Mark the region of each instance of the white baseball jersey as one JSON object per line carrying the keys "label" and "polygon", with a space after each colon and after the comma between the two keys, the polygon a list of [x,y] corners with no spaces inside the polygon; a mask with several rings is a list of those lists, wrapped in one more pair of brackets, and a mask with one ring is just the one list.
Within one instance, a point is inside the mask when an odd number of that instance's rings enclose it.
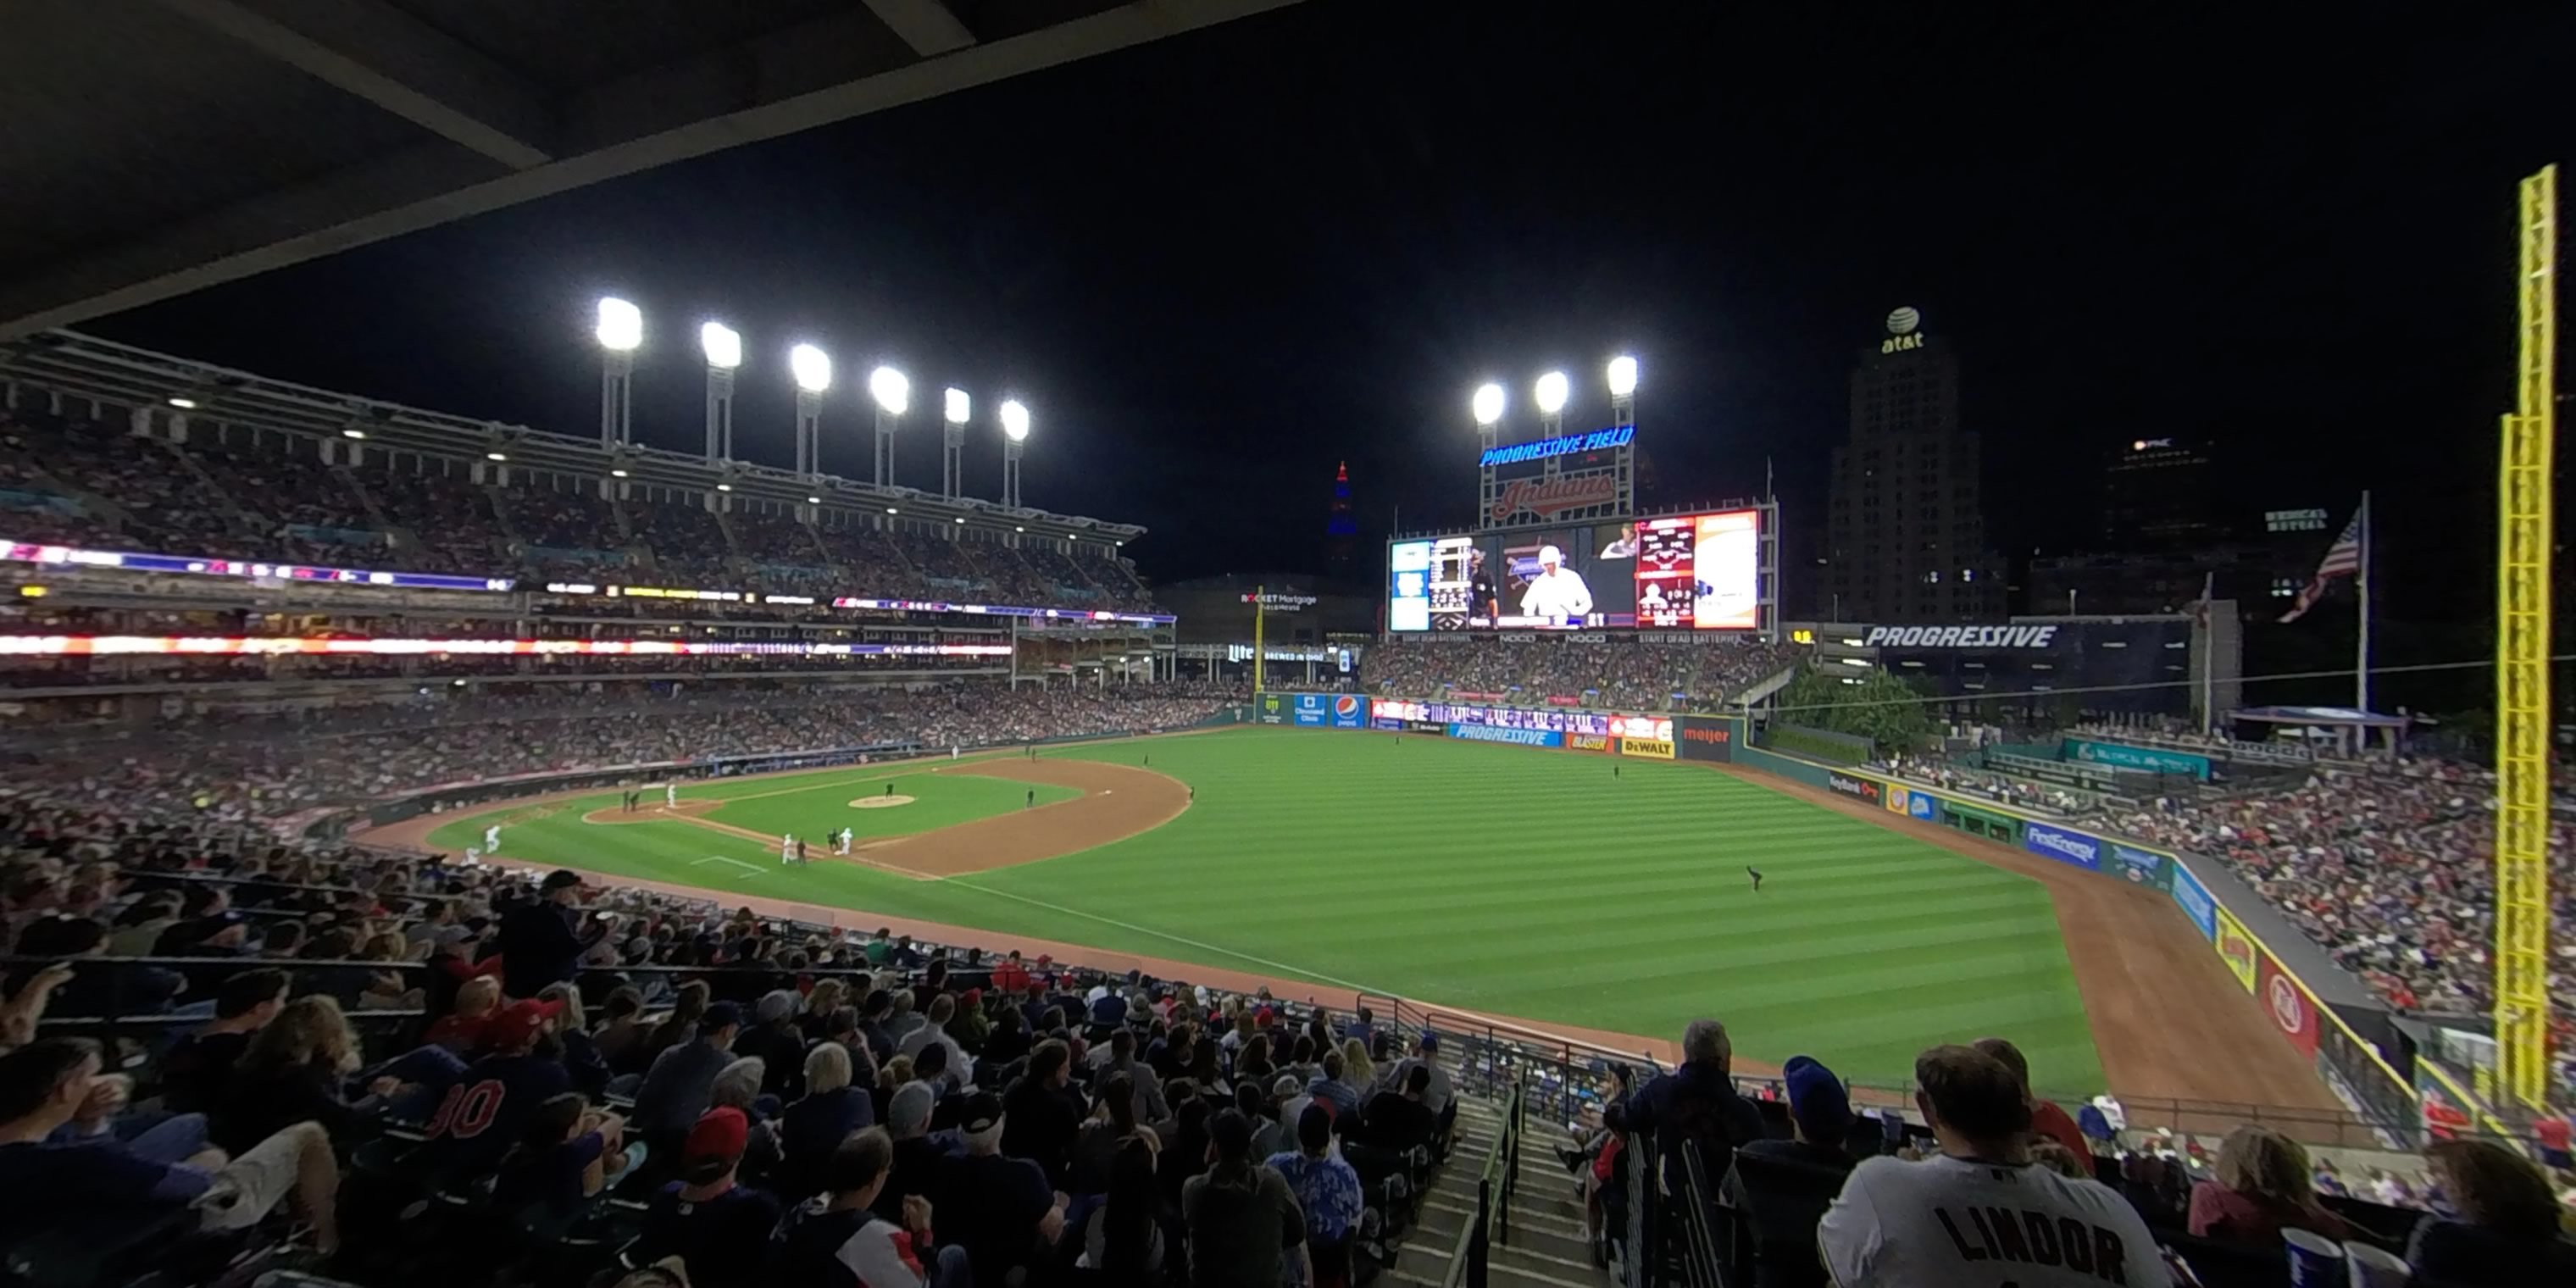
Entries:
{"label": "white baseball jersey", "polygon": [[666,784],[666,807],[676,807],[676,784]]}
{"label": "white baseball jersey", "polygon": [[1818,1241],[1824,1263],[1840,1288],[2074,1288],[2108,1284],[2137,1288],[2167,1288],[2171,1281],[2153,1237],[2130,1204],[2099,1182],[2072,1179],[2035,1165],[2010,1166],[1943,1156],[1915,1163],[1884,1156],[1861,1161],[1819,1224]]}
{"label": "white baseball jersey", "polygon": [[501,829],[496,825],[487,827],[484,836],[485,843],[484,848],[487,853],[497,851]]}
{"label": "white baseball jersey", "polygon": [[1522,606],[1523,614],[1554,619],[1587,615],[1593,610],[1593,598],[1583,578],[1572,570],[1561,566],[1553,571],[1543,571],[1531,579],[1525,588]]}

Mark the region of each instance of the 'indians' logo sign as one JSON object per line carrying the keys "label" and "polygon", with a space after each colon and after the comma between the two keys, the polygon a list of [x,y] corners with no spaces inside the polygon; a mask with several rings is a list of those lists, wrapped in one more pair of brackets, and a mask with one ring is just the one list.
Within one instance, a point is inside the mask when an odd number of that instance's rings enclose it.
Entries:
{"label": "'indians' logo sign", "polygon": [[1510,481],[1491,509],[1489,521],[1502,522],[1524,512],[1544,518],[1569,510],[1612,502],[1617,494],[1614,474],[1604,472],[1585,475],[1567,475],[1553,480],[1523,479]]}

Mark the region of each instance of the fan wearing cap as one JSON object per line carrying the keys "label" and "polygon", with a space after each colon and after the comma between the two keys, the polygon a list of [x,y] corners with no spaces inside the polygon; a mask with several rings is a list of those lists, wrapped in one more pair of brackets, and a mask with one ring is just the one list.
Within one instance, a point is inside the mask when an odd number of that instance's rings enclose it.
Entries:
{"label": "fan wearing cap", "polygon": [[641,1264],[677,1254],[684,1262],[692,1288],[725,1288],[762,1282],[769,1236],[778,1221],[779,1205],[766,1191],[738,1184],[736,1173],[748,1144],[749,1121],[740,1110],[728,1107],[708,1111],[689,1129],[681,1150],[682,1179],[668,1183],[649,1203],[637,1244],[628,1253],[629,1262]]}
{"label": "fan wearing cap", "polygon": [[1013,1267],[1035,1264],[1062,1234],[1065,1222],[1065,1205],[1037,1163],[1004,1155],[1000,1149],[1006,1117],[1000,1097],[980,1091],[966,1098],[959,1125],[967,1146],[963,1156],[942,1160],[933,1196],[944,1235],[966,1248],[977,1284],[1002,1284]]}
{"label": "fan wearing cap", "polygon": [[561,1001],[531,1000],[513,1003],[490,1014],[483,1031],[486,1054],[467,1067],[449,1087],[429,1123],[427,1133],[433,1158],[444,1168],[472,1167],[495,1161],[525,1134],[525,1125],[547,1100],[571,1090],[571,1076],[559,1060],[535,1051],[546,1030],[562,1013]]}
{"label": "fan wearing cap", "polygon": [[1812,1057],[1801,1055],[1792,1057],[1782,1068],[1793,1130],[1793,1139],[1761,1138],[1738,1147],[1739,1154],[1798,1163],[1829,1169],[1837,1175],[1848,1172],[1857,1160],[1846,1151],[1843,1144],[1854,1120],[1847,1093],[1839,1078]]}
{"label": "fan wearing cap", "polygon": [[1538,572],[1526,583],[1520,608],[1524,615],[1546,618],[1553,624],[1561,625],[1590,614],[1593,609],[1593,596],[1581,575],[1565,566],[1561,550],[1556,545],[1543,545],[1538,552]]}
{"label": "fan wearing cap", "polygon": [[582,956],[605,936],[614,923],[614,913],[590,920],[584,927],[574,906],[582,891],[581,875],[567,869],[552,872],[540,883],[538,899],[513,905],[501,918],[499,941],[507,994],[517,997],[534,997],[550,984],[574,980]]}

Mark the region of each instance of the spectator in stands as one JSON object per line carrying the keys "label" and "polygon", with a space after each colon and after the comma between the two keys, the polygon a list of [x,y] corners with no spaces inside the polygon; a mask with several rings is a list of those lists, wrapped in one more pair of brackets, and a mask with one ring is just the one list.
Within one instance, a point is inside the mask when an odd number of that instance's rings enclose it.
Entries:
{"label": "spectator in stands", "polygon": [[737,1172],[746,1148],[750,1124],[738,1109],[711,1109],[688,1130],[681,1150],[682,1178],[669,1183],[650,1201],[631,1260],[639,1264],[677,1255],[686,1267],[690,1288],[748,1288],[761,1282],[769,1236],[778,1219],[778,1203],[765,1191],[737,1183]]}
{"label": "spectator in stands", "polygon": [[225,980],[216,993],[216,1018],[173,1044],[160,1061],[160,1088],[164,1107],[175,1113],[208,1113],[221,1100],[233,1071],[255,1035],[275,1020],[287,1001],[288,977],[282,970],[263,968],[237,972]]}
{"label": "spectator in stands", "polygon": [[429,1154],[441,1171],[458,1174],[486,1169],[526,1135],[526,1123],[545,1103],[573,1089],[571,1074],[560,1061],[537,1051],[541,1039],[562,1014],[562,1004],[553,1000],[518,1001],[496,1011],[484,1030],[484,1056],[457,1072],[444,1091],[427,1128]]}
{"label": "spectator in stands", "polygon": [[2216,1160],[2214,1178],[2197,1182],[2189,1197],[2188,1230],[2195,1236],[2272,1246],[2281,1245],[2283,1228],[2303,1229],[2338,1241],[2353,1237],[2349,1225],[2318,1203],[2309,1156],[2300,1145],[2277,1132],[2256,1125],[2242,1125],[2226,1135]]}
{"label": "spectator in stands", "polygon": [[655,1061],[637,1092],[632,1120],[650,1143],[660,1144],[656,1137],[674,1138],[693,1129],[707,1110],[716,1077],[735,1060],[730,1049],[740,1029],[739,1013],[732,1003],[716,1003],[707,1008],[692,1040],[664,1051]]}
{"label": "spectator in stands", "polygon": [[958,1002],[952,994],[942,992],[932,997],[924,1011],[924,1022],[903,1038],[898,1046],[898,1053],[917,1056],[923,1047],[933,1044],[945,1046],[949,1052],[948,1068],[963,1072],[971,1063],[965,1049],[949,1031],[956,1018]]}
{"label": "spectator in stands", "polygon": [[[1163,1122],[1171,1115],[1159,1082],[1151,1068],[1136,1058],[1136,1035],[1133,1028],[1123,1027],[1112,1033],[1108,1042],[1094,1049],[1105,1055],[1094,1081],[1122,1075],[1129,1079],[1135,1091],[1137,1117],[1146,1122]],[[987,1059],[994,1059],[988,1046]]]}
{"label": "spectator in stands", "polygon": [[1332,1142],[1332,1115],[1328,1109],[1309,1103],[1296,1122],[1297,1149],[1271,1154],[1265,1165],[1279,1173],[1286,1182],[1304,1220],[1306,1246],[1318,1288],[1349,1282],[1350,1242],[1355,1237],[1365,1205],[1360,1178],[1350,1164],[1335,1155]]}
{"label": "spectator in stands", "polygon": [[1030,1159],[1006,1156],[1002,1144],[1007,1119],[1001,1098],[981,1091],[966,1099],[959,1127],[965,1139],[965,1155],[942,1161],[935,1201],[937,1211],[948,1213],[946,1235],[966,1248],[976,1284],[988,1288],[1004,1284],[1012,1269],[1031,1264],[1061,1236],[1066,1218],[1066,1201],[1050,1187],[1045,1171]]}
{"label": "spectator in stands", "polygon": [[1425,1102],[1431,1078],[1428,1066],[1416,1065],[1408,1072],[1404,1088],[1381,1090],[1368,1101],[1363,1110],[1362,1124],[1368,1144],[1400,1153],[1431,1144],[1438,1130],[1438,1119]]}
{"label": "spectator in stands", "polygon": [[[1818,1226],[1819,1252],[1839,1288],[1995,1282],[2000,1275],[2032,1288],[2108,1282],[2148,1288],[2170,1282],[2153,1237],[2134,1209],[2099,1182],[2069,1179],[2029,1162],[2030,1111],[2020,1079],[2001,1061],[1972,1047],[1945,1046],[1928,1049],[1916,1059],[1917,1104],[1940,1144],[1941,1155],[1918,1163],[1877,1156],[1857,1165]],[[1999,1211],[2017,1220],[1996,1221],[1985,1214]]]}
{"label": "spectator in stands", "polygon": [[1113,1165],[1122,1144],[1138,1132],[1134,1081],[1124,1074],[1111,1074],[1098,1080],[1092,1115],[1081,1124],[1069,1154],[1067,1192],[1080,1198],[1106,1193]]}
{"label": "spectator in stands", "polygon": [[1305,1245],[1305,1220],[1295,1196],[1278,1170],[1250,1157],[1251,1125],[1239,1112],[1229,1109],[1215,1115],[1209,1124],[1210,1150],[1208,1170],[1183,1184],[1181,1210],[1188,1236],[1189,1284],[1194,1288],[1278,1288],[1283,1283],[1313,1282]]}
{"label": "spectator in stands", "polygon": [[854,1085],[853,1056],[843,1045],[828,1041],[816,1045],[806,1058],[803,1073],[804,1096],[785,1108],[779,1119],[777,1136],[782,1161],[779,1186],[783,1196],[800,1200],[818,1190],[826,1166],[850,1134],[873,1125],[873,1104],[863,1085]]}
{"label": "spectator in stands", "polygon": [[832,1152],[821,1172],[823,1193],[791,1210],[774,1237],[773,1268],[764,1280],[789,1288],[966,1288],[972,1275],[963,1247],[934,1248],[932,1204],[917,1195],[902,1197],[900,1223],[879,1217],[871,1208],[890,1180],[894,1158],[892,1141],[882,1129],[870,1128],[852,1134]]}
{"label": "spectator in stands", "polygon": [[764,1060],[764,1080],[762,1091],[788,1099],[799,1094],[805,1046],[804,1038],[796,1025],[802,998],[792,989],[776,989],[763,994],[754,1006],[754,1022],[741,1033],[732,1049],[737,1056]]}
{"label": "spectator in stands", "polygon": [[1678,1191],[1685,1176],[1678,1150],[1685,1145],[1698,1151],[1707,1177],[1722,1178],[1731,1164],[1734,1149],[1766,1135],[1758,1110],[1736,1092],[1731,1075],[1731,1042],[1722,1023],[1704,1018],[1687,1024],[1682,1041],[1682,1062],[1674,1071],[1657,1076],[1625,1100],[1605,1109],[1605,1124],[1622,1133],[1659,1132],[1659,1147],[1664,1150],[1667,1182]]}
{"label": "spectator in stands", "polygon": [[45,1144],[88,1102],[101,1067],[98,1045],[81,1039],[43,1039],[0,1057],[0,1201],[13,1229],[26,1231],[124,1216],[145,1221],[184,1206],[197,1209],[199,1228],[218,1231],[243,1229],[263,1220],[292,1194],[312,1225],[314,1251],[328,1257],[339,1247],[335,1200],[340,1175],[327,1137],[320,1125],[302,1121],[263,1139],[229,1162],[213,1150],[180,1164],[149,1161],[112,1140],[70,1149]]}
{"label": "spectator in stands", "polygon": [[1060,1187],[1066,1183],[1067,1160],[1087,1109],[1070,1086],[1070,1050],[1063,1041],[1048,1039],[1033,1049],[1023,1074],[1001,1097],[1007,1120],[1002,1150],[1013,1157],[1035,1161],[1046,1171],[1049,1182]]}
{"label": "spectator in stands", "polygon": [[297,1123],[318,1123],[334,1140],[347,1141],[357,1133],[362,1106],[347,1102],[341,1091],[342,1080],[359,1068],[357,1041],[335,999],[317,993],[293,999],[248,1043],[211,1118],[213,1141],[228,1151],[239,1153]]}
{"label": "spectator in stands", "polygon": [[584,954],[608,933],[616,914],[605,911],[582,928],[574,905],[583,893],[583,878],[577,873],[565,868],[549,874],[541,883],[539,899],[519,904],[503,914],[500,925],[500,945],[506,991],[514,997],[534,997],[548,984],[572,981]]}
{"label": "spectator in stands", "polygon": [[485,976],[479,976],[465,981],[457,988],[450,1012],[431,1024],[422,1039],[424,1043],[442,1047],[461,1057],[470,1057],[482,1049],[484,1030],[503,999],[500,980]]}
{"label": "spectator in stands", "polygon": [[644,1148],[640,1142],[630,1147],[623,1139],[623,1122],[617,1115],[593,1111],[580,1093],[566,1092],[547,1099],[528,1116],[522,1138],[498,1166],[494,1194],[494,1208],[549,1230],[562,1230],[580,1215],[583,1205],[641,1163]]}
{"label": "spectator in stands", "polygon": [[930,1195],[936,1191],[946,1150],[929,1136],[934,1106],[930,1088],[918,1083],[905,1083],[887,1099],[887,1124],[893,1150],[890,1179],[873,1204],[880,1218],[900,1221],[902,1198],[912,1195]]}
{"label": "spectator in stands", "polygon": [[1111,1168],[1105,1200],[1093,1208],[1084,1224],[1078,1265],[1099,1271],[1107,1283],[1152,1283],[1162,1274],[1166,1253],[1156,1173],[1158,1150],[1156,1137],[1148,1130],[1120,1140]]}
{"label": "spectator in stands", "polygon": [[1339,1050],[1326,1050],[1317,1073],[1307,1087],[1308,1094],[1331,1104],[1337,1116],[1356,1113],[1360,1105],[1359,1093],[1346,1078],[1344,1053]]}
{"label": "spectator in stands", "polygon": [[2090,1148],[2077,1123],[2060,1107],[2037,1096],[2032,1089],[2026,1057],[2012,1042],[1999,1037],[1988,1037],[1974,1043],[1975,1048],[2003,1063],[2023,1085],[2025,1098],[2031,1104],[2033,1131],[2054,1141],[2080,1160],[2091,1158]]}
{"label": "spectator in stands", "polygon": [[1761,1138],[1739,1146],[1737,1155],[1779,1160],[1827,1170],[1837,1175],[1849,1172],[1856,1160],[1845,1150],[1845,1141],[1855,1120],[1843,1082],[1813,1057],[1801,1055],[1792,1057],[1783,1067],[1782,1077],[1788,1101],[1793,1132],[1792,1139]]}
{"label": "spectator in stands", "polygon": [[2432,1174],[2456,1208],[2457,1218],[2428,1220],[2417,1226],[2409,1241],[2407,1259],[2424,1288],[2468,1288],[2472,1285],[2576,1283],[2576,1246],[2561,1233],[2562,1216],[2546,1177],[2533,1163],[2501,1144],[2483,1140],[2445,1140],[2425,1150]]}
{"label": "spectator in stands", "polygon": [[674,993],[669,1014],[648,1032],[637,1053],[638,1072],[649,1071],[664,1051],[687,1043],[696,1038],[711,1003],[711,986],[702,980],[691,980],[678,986]]}

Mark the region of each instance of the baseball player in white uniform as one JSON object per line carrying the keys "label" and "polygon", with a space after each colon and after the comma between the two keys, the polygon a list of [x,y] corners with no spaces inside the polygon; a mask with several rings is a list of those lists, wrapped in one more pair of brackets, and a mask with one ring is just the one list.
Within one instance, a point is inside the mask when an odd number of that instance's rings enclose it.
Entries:
{"label": "baseball player in white uniform", "polygon": [[666,783],[665,792],[666,808],[675,809],[677,804],[676,783]]}
{"label": "baseball player in white uniform", "polygon": [[496,853],[498,848],[501,829],[497,824],[488,826],[485,830],[483,851],[487,854]]}

